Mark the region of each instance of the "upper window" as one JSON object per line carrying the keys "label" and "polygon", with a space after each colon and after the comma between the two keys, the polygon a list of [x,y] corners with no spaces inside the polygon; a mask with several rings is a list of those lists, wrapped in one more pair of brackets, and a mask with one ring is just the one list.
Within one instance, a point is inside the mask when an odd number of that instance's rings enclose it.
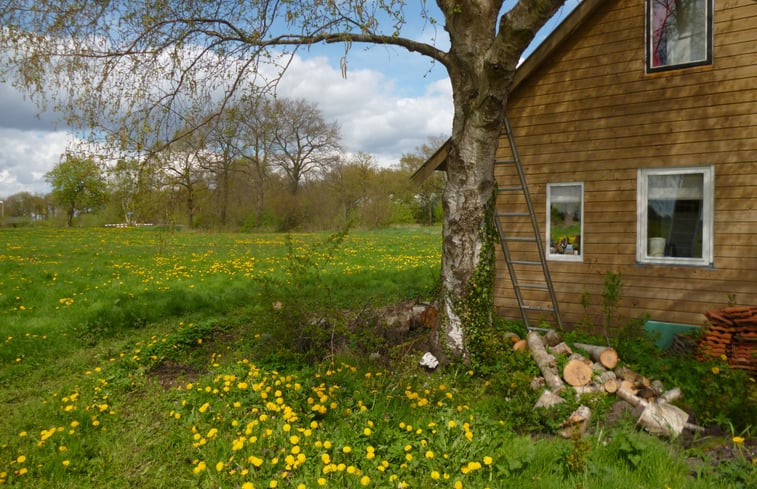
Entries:
{"label": "upper window", "polygon": [[700,168],[640,169],[638,177],[638,199],[637,260],[642,263],[676,264],[687,265],[710,265],[712,261],[712,227],[714,183],[712,166]]}
{"label": "upper window", "polygon": [[647,71],[652,72],[712,63],[712,0],[647,0],[646,42],[647,46]]}
{"label": "upper window", "polygon": [[581,261],[583,254],[582,228],[583,220],[583,183],[554,183],[547,186],[547,240],[549,244],[548,257],[555,260]]}

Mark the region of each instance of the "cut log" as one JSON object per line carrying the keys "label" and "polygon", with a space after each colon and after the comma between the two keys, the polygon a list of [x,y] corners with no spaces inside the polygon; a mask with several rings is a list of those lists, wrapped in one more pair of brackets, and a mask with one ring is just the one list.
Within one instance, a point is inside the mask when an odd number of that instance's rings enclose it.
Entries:
{"label": "cut log", "polygon": [[570,355],[573,353],[569,346],[564,342],[558,344],[549,348],[550,352],[554,355]]}
{"label": "cut log", "polygon": [[618,378],[624,380],[631,382],[633,385],[637,385],[640,381],[641,375],[627,367],[623,366],[624,367],[619,367],[614,370]]}
{"label": "cut log", "polygon": [[563,437],[568,439],[581,437],[585,432],[592,414],[591,409],[581,404],[569,417],[569,418],[562,423],[563,428],[558,433]]}
{"label": "cut log", "polygon": [[597,394],[605,391],[602,386],[598,384],[592,382],[582,386],[578,386],[574,388],[577,399],[583,395],[590,394]]}
{"label": "cut log", "polygon": [[619,386],[618,391],[623,390],[627,391],[635,395],[638,391],[635,387],[634,383],[628,380],[622,380]]}
{"label": "cut log", "polygon": [[676,387],[669,390],[660,395],[657,402],[664,403],[669,403],[679,399],[682,395],[680,388]]}
{"label": "cut log", "polygon": [[665,391],[663,384],[660,380],[655,380],[651,383],[650,387],[655,393],[657,397],[661,396]]}
{"label": "cut log", "polygon": [[604,390],[609,393],[615,393],[619,387],[619,383],[616,376],[614,372],[605,370],[594,377],[595,382],[601,385]]}
{"label": "cut log", "polygon": [[579,359],[573,359],[568,361],[563,370],[563,377],[567,383],[574,387],[583,386],[587,384],[591,381],[593,374],[591,367]]}
{"label": "cut log", "polygon": [[558,404],[565,402],[563,398],[551,391],[546,388],[542,393],[533,408],[544,408],[548,409]]}
{"label": "cut log", "polygon": [[518,341],[514,343],[512,347],[513,351],[517,351],[526,350],[527,348],[527,344],[526,340],[518,340]]}
{"label": "cut log", "polygon": [[591,365],[592,370],[594,371],[595,375],[598,375],[602,373],[607,371],[607,370],[604,366],[597,362],[596,362]]}
{"label": "cut log", "polygon": [[652,434],[675,437],[681,434],[684,428],[687,428],[688,414],[679,408],[671,404],[665,403],[651,403],[639,398],[625,389],[622,388],[617,391],[618,396],[636,407],[640,406],[643,407],[643,412],[636,423]]}
{"label": "cut log", "polygon": [[611,379],[613,380],[609,380],[603,384],[602,384],[605,391],[609,393],[616,393],[619,388],[619,382],[615,379]]}
{"label": "cut log", "polygon": [[579,353],[572,353],[568,358],[570,362],[570,360],[575,360],[580,361],[586,364],[590,369],[593,364],[593,362],[585,357]]}
{"label": "cut log", "polygon": [[562,392],[565,388],[564,384],[558,374],[554,362],[554,357],[547,353],[539,333],[535,331],[530,331],[527,336],[527,342],[533,358],[543,375],[547,385],[556,395]]}
{"label": "cut log", "polygon": [[543,340],[544,344],[551,347],[559,344],[563,341],[561,336],[558,332],[553,330],[550,330],[545,333]]}
{"label": "cut log", "polygon": [[582,349],[588,352],[592,359],[600,363],[608,369],[612,369],[616,367],[619,360],[617,352],[613,348],[609,347],[579,343],[575,343],[574,346]]}
{"label": "cut log", "polygon": [[617,380],[616,374],[612,371],[605,371],[597,376],[598,379],[600,384],[604,384],[609,381],[612,380]]}

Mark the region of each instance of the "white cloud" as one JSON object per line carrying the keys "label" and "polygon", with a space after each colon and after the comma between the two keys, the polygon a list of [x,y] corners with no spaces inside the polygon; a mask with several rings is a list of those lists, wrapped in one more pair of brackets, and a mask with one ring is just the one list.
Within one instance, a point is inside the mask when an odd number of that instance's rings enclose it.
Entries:
{"label": "white cloud", "polygon": [[343,78],[340,69],[324,57],[305,59],[297,57],[293,62],[279,86],[279,94],[290,98],[302,98],[317,103],[327,120],[336,120],[341,126],[344,148],[348,153],[364,152],[372,154],[383,164],[393,164],[398,162],[401,154],[413,151],[431,137],[450,133],[452,124],[452,93],[448,79],[426,81],[420,75],[415,83],[425,84],[425,89],[420,96],[401,96],[403,91],[395,79],[371,69],[348,70],[347,77]]}
{"label": "white cloud", "polygon": [[8,129],[2,128],[0,132],[0,198],[24,191],[43,194],[49,192],[49,187],[44,178],[44,174],[54,167],[73,138],[70,133],[63,131],[50,131],[15,129]]}
{"label": "white cloud", "polygon": [[[452,103],[451,88],[446,78],[430,80],[437,70],[424,77],[430,68],[427,60],[414,66],[417,76],[407,70],[399,74],[393,70],[398,65],[408,67],[411,63],[406,59],[394,59],[387,67],[393,69],[388,75],[373,69],[348,69],[347,77],[343,78],[337,60],[321,57],[303,58],[296,56],[279,86],[279,94],[290,98],[302,98],[317,103],[327,121],[337,121],[341,127],[344,151],[350,154],[361,152],[372,154],[379,163],[386,166],[396,164],[403,153],[412,152],[430,138],[450,133],[452,121]],[[45,193],[50,190],[43,176],[59,161],[61,154],[76,140],[71,131],[55,129],[50,116],[36,117],[38,109],[8,85],[0,84],[0,104],[10,108],[0,116],[0,199],[21,191]],[[381,55],[377,61],[386,61]]]}

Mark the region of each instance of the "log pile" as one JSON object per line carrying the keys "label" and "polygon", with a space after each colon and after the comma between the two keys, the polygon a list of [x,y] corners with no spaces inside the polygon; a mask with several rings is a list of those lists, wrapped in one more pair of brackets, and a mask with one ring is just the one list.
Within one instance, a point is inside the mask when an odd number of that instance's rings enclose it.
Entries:
{"label": "log pile", "polygon": [[[543,377],[532,381],[532,387],[543,391],[534,407],[548,409],[565,401],[561,394],[567,389],[566,384],[572,387],[577,398],[587,394],[612,394],[642,410],[637,423],[651,433],[675,437],[685,429],[698,429],[688,423],[688,414],[669,403],[681,397],[681,389],[675,388],[665,391],[660,380],[651,380],[624,366],[618,366],[619,360],[617,353],[613,348],[577,343],[572,348],[561,340],[531,331],[526,340],[528,348]],[[582,405],[564,422],[560,435],[567,437],[583,434],[591,416],[591,409]],[[561,373],[557,370],[557,359],[561,356],[568,356]],[[592,359],[573,352],[574,349],[586,351]]]}
{"label": "log pile", "polygon": [[757,373],[757,306],[743,306],[739,307],[730,307],[719,310],[708,311],[705,313],[708,323],[699,344],[699,349],[701,357],[707,356],[724,358],[731,367],[748,370],[753,373]]}

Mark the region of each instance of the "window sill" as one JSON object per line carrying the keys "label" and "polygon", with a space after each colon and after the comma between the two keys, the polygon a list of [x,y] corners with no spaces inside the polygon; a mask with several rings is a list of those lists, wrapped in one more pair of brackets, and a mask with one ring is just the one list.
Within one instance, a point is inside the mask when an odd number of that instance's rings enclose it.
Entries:
{"label": "window sill", "polygon": [[547,255],[547,260],[557,262],[583,262],[583,255]]}

